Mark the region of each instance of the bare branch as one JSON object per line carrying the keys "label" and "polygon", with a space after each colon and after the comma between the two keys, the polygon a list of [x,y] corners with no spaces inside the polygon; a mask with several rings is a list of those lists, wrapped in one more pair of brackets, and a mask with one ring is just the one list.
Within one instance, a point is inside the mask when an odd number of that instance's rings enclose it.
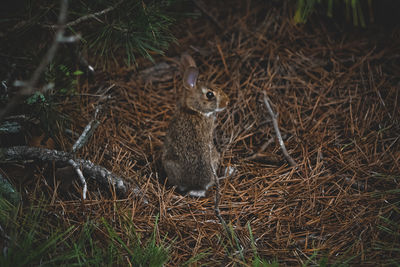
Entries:
{"label": "bare branch", "polygon": [[[86,21],[90,19],[98,19],[98,17],[106,14],[113,10],[123,2],[124,1],[121,1],[119,2],[113,6],[107,8],[101,11],[91,14],[86,15],[79,18],[66,24],[66,27],[69,27],[74,26],[81,23],[81,22]],[[49,27],[54,28],[56,27],[56,25],[52,25]]]}
{"label": "bare branch", "polygon": [[278,126],[278,120],[277,122],[278,115],[274,113],[274,112],[271,107],[269,99],[265,92],[264,93],[264,102],[272,119],[274,129],[278,139],[279,143],[279,144],[286,159],[289,163],[293,167],[297,165],[297,164],[294,160],[289,154],[286,148]]}
{"label": "bare branch", "polygon": [[83,175],[82,170],[81,172],[80,167],[74,160],[70,159],[68,162],[75,170],[83,186],[83,190],[82,195],[84,200],[86,199],[87,191],[87,185],[85,177]]}
{"label": "bare branch", "polygon": [[32,160],[44,162],[54,162],[59,165],[71,165],[71,160],[78,166],[81,168],[84,176],[94,179],[103,185],[108,187],[110,184],[115,188],[117,193],[121,195],[126,195],[128,191],[129,187],[128,183],[123,179],[119,177],[105,168],[94,164],[91,161],[82,159],[75,159],[71,153],[43,148],[22,146],[15,146],[17,147],[0,148],[0,161],[25,160]]}
{"label": "bare branch", "polygon": [[[75,153],[77,151],[85,145],[89,139],[93,134],[96,129],[100,124],[100,123],[96,118],[89,122],[89,123],[85,128],[84,130],[78,139],[75,143],[72,148],[71,153]],[[97,114],[97,110],[96,108],[96,112]]]}
{"label": "bare branch", "polygon": [[[100,121],[97,120],[98,115],[103,105],[99,104],[96,108],[95,112],[94,119],[90,121],[88,125],[86,126],[84,130],[75,143],[72,148],[71,153],[74,154],[87,143],[90,138],[93,134],[94,132],[100,124]],[[83,186],[83,197],[84,201],[86,199],[87,189],[87,185],[86,180],[81,170],[80,171],[80,166],[74,161],[71,158],[68,162],[68,163],[73,166]],[[101,98],[104,98],[104,94],[103,97]]]}
{"label": "bare branch", "polygon": [[[89,122],[78,139],[75,143],[72,148],[71,153],[75,153],[86,144],[97,128],[100,124],[100,121],[96,118],[98,118],[99,114],[102,110],[103,107],[101,103],[97,105],[94,116],[94,119]],[[106,89],[104,91],[100,96],[100,98],[98,102],[100,102],[109,98],[110,97],[106,95],[109,90],[115,86],[113,83],[111,86],[110,86]]]}

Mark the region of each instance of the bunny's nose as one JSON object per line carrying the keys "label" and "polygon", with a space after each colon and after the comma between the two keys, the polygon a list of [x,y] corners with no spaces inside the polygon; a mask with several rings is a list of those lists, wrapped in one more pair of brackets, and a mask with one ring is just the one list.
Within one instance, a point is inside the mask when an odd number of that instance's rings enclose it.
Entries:
{"label": "bunny's nose", "polygon": [[224,108],[229,104],[229,100],[227,96],[225,96],[221,99],[220,108]]}

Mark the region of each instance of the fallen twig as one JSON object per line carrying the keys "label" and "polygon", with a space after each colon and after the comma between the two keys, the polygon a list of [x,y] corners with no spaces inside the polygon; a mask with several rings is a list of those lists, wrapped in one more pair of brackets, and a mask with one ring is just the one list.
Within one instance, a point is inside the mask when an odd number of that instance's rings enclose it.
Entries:
{"label": "fallen twig", "polygon": [[[81,148],[85,145],[96,129],[100,124],[100,122],[97,118],[102,108],[102,104],[98,104],[96,108],[94,116],[94,119],[89,122],[82,133],[74,144],[72,148],[71,153],[74,154]],[[83,199],[86,199],[87,188],[87,184],[82,172],[77,164],[72,160],[68,161],[74,168],[83,186]],[[99,101],[106,98],[104,94],[111,88],[115,85],[111,85],[102,96]]]}
{"label": "fallen twig", "polygon": [[74,160],[70,159],[68,162],[74,169],[80,180],[83,186],[82,194],[82,198],[85,200],[86,199],[87,191],[87,185],[85,177],[83,175],[82,170],[81,172],[80,167]]}
{"label": "fallen twig", "polygon": [[[71,151],[72,154],[75,154],[77,150],[84,146],[92,135],[100,123],[97,119],[97,115],[101,107],[101,105],[96,108],[94,119],[87,125],[82,133],[74,144]],[[68,162],[75,170],[75,171],[79,178],[83,186],[83,188],[82,195],[84,200],[86,199],[87,189],[87,185],[86,180],[81,170],[80,171],[80,166],[74,161],[71,158]]]}
{"label": "fallen twig", "polygon": [[286,159],[289,163],[293,167],[297,165],[297,164],[294,160],[289,154],[286,148],[278,126],[278,120],[277,122],[278,115],[274,113],[269,102],[270,102],[268,97],[264,91],[264,102],[272,119],[274,129],[278,139],[279,143],[279,144]]}
{"label": "fallen twig", "polygon": [[90,121],[81,134],[78,139],[74,144],[72,148],[71,153],[75,153],[86,144],[89,139],[93,134],[96,129],[100,124],[100,123],[97,119],[97,115],[99,112],[101,108],[101,105],[96,108],[94,119]]}
{"label": "fallen twig", "polygon": [[32,160],[44,162],[55,162],[56,165],[71,165],[80,167],[84,176],[89,177],[97,181],[101,184],[108,187],[110,183],[115,189],[118,194],[123,195],[127,194],[129,187],[128,183],[123,179],[119,177],[105,168],[94,164],[91,161],[82,159],[73,159],[73,155],[71,153],[43,148],[22,146],[15,146],[17,147],[0,148],[0,161],[25,160]]}

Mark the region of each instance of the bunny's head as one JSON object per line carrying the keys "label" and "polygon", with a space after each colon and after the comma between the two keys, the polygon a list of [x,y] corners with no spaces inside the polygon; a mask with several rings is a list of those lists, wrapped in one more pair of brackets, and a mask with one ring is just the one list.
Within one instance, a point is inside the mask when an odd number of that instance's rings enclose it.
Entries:
{"label": "bunny's head", "polygon": [[207,116],[209,116],[226,108],[229,101],[228,97],[221,89],[217,88],[212,88],[204,83],[198,80],[198,68],[194,66],[190,66],[185,69],[183,80],[184,92],[184,103],[185,107],[198,112]]}

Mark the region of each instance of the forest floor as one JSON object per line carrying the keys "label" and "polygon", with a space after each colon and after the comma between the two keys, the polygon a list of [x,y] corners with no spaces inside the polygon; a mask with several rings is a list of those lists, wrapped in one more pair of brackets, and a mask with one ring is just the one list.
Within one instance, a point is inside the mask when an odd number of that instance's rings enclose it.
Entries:
{"label": "forest floor", "polygon": [[[89,179],[88,200],[81,204],[79,182],[69,198],[57,193],[54,188],[46,187],[53,198],[48,210],[62,210],[65,225],[82,225],[89,220],[105,218],[123,240],[127,230],[123,221],[129,219],[137,233],[144,237],[152,235],[157,215],[156,240],[169,246],[169,266],[178,266],[192,259],[193,266],[231,266],[237,263],[251,263],[255,247],[259,257],[285,265],[320,264],[324,261],[357,265],[400,263],[399,249],[400,191],[400,30],[360,29],[347,25],[337,25],[330,20],[318,18],[305,25],[292,24],[293,7],[286,4],[266,3],[248,4],[242,0],[235,5],[223,7],[222,3],[213,4],[209,11],[217,22],[206,16],[186,19],[176,30],[177,42],[168,52],[166,57],[156,57],[156,66],[163,66],[162,70],[149,69],[149,73],[122,66],[96,75],[94,82],[82,81],[77,89],[81,96],[68,98],[61,109],[73,119],[73,130],[79,133],[92,118],[99,103],[98,95],[106,89],[110,98],[104,104],[99,127],[79,155],[105,167],[129,181],[135,182],[143,195],[131,194],[122,200],[101,190]],[[174,111],[176,100],[181,97],[175,89],[183,83],[175,61],[183,51],[189,52],[198,64],[201,78],[223,89],[231,99],[228,108],[219,114],[215,141],[222,156],[221,171],[230,165],[236,172],[220,182],[220,214],[232,228],[241,246],[244,259],[240,257],[236,244],[232,244],[214,213],[215,188],[211,188],[206,198],[193,198],[179,194],[165,184],[165,180],[158,168],[160,152],[168,123]],[[263,100],[265,92],[278,116],[279,127],[289,153],[297,163],[296,168],[288,165],[277,141],[270,116]],[[58,141],[67,152],[75,141],[62,134]],[[42,175],[37,174],[38,185],[46,183]],[[100,240],[107,234],[98,231]],[[154,66],[148,63],[143,69]]]}

